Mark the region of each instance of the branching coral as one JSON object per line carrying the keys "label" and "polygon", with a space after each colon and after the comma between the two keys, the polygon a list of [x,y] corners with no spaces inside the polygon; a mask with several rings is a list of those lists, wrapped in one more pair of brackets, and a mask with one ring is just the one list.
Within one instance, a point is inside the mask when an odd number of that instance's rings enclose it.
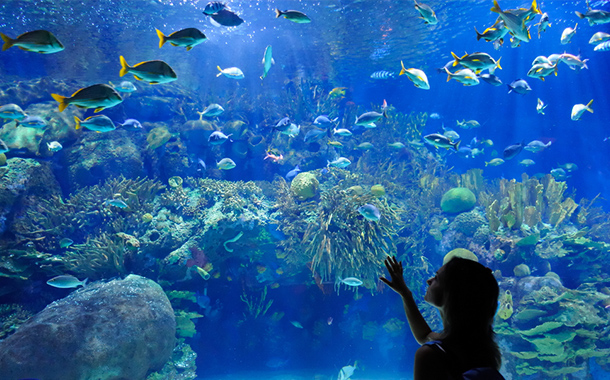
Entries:
{"label": "branching coral", "polygon": [[244,294],[240,296],[241,301],[243,301],[246,305],[246,310],[243,314],[245,318],[239,322],[243,322],[249,320],[255,320],[260,317],[264,316],[273,303],[274,299],[267,300],[267,287],[265,286],[261,292],[260,297],[248,296],[244,291]]}

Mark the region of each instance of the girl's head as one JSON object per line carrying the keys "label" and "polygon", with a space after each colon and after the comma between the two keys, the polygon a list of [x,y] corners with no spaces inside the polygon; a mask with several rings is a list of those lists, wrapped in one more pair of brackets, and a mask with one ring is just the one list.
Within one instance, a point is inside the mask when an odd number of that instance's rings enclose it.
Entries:
{"label": "girl's head", "polygon": [[429,286],[424,300],[441,309],[446,333],[463,331],[472,334],[476,332],[489,332],[491,328],[498,304],[499,286],[490,269],[475,261],[456,257],[439,269],[436,276],[428,281]]}

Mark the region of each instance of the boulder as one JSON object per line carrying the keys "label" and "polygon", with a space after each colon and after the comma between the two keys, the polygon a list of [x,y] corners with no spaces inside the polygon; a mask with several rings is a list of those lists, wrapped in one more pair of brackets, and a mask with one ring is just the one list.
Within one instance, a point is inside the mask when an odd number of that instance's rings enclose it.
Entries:
{"label": "boulder", "polygon": [[103,283],[93,283],[72,293],[68,296],[49,305],[23,325],[12,335],[0,343],[0,379],[34,378],[48,380],[132,380],[145,379],[148,373],[161,369],[171,355],[175,344],[176,323],[173,310],[168,299],[160,286],[151,280],[135,275],[131,275],[126,278]]}

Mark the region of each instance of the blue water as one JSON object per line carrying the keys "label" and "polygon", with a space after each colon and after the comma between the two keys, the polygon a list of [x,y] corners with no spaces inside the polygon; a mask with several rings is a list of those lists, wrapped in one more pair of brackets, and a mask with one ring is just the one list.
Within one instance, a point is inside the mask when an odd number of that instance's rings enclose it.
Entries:
{"label": "blue water", "polygon": [[[380,107],[384,100],[398,113],[437,113],[440,118],[428,120],[422,135],[442,132],[442,126],[458,131],[463,147],[474,138],[494,141],[478,158],[464,158],[450,152],[435,158],[458,173],[482,167],[485,179],[521,179],[522,174],[547,174],[561,164],[574,163],[579,167],[565,180],[574,199],[600,197],[597,205],[610,212],[610,197],[609,138],[610,100],[608,93],[610,52],[595,52],[588,40],[597,31],[610,32],[610,24],[591,26],[573,13],[586,11],[586,1],[539,1],[539,7],[550,15],[551,25],[538,39],[536,26],[531,23],[532,41],[511,49],[509,40],[497,51],[491,43],[476,40],[475,27],[480,33],[497,19],[490,1],[427,1],[439,18],[439,25],[424,25],[409,1],[233,1],[228,5],[247,22],[233,29],[214,25],[202,13],[206,1],[98,1],[81,4],[77,1],[45,2],[6,0],[0,4],[0,32],[12,37],[36,29],[50,30],[65,44],[65,51],[48,55],[30,53],[14,48],[0,53],[0,87],[42,78],[67,82],[71,92],[83,85],[134,80],[131,75],[119,79],[119,56],[124,56],[130,64],[162,58],[178,73],[178,80],[171,85],[188,90],[197,111],[213,101],[225,105],[227,99],[240,99],[248,108],[230,110],[231,114],[247,121],[249,130],[267,135],[271,126],[287,115],[300,125],[311,124],[312,90],[327,93],[337,87],[346,87],[346,97],[335,111],[339,117],[350,103],[363,112]],[[361,366],[352,379],[410,378],[413,354],[417,346],[405,324],[398,335],[380,328],[392,317],[405,321],[398,297],[387,289],[383,294],[361,291],[357,298],[352,290],[322,295],[306,268],[273,292],[272,310],[286,313],[279,322],[268,320],[255,326],[241,323],[243,307],[240,297],[246,290],[258,294],[261,288],[248,282],[209,282],[210,304],[222,303],[221,316],[209,323],[205,318],[197,321],[197,335],[186,340],[197,353],[198,375],[202,378],[281,378],[335,378],[341,367],[359,362]],[[480,51],[501,60],[502,69],[495,72],[505,84],[496,88],[484,82],[468,88],[436,72],[451,59],[451,51],[459,55]],[[236,170],[221,173],[221,179],[272,181],[275,176],[284,176],[297,162],[269,165],[262,155],[240,162]],[[572,70],[560,62],[557,76],[551,75],[544,80],[525,77],[535,56],[566,52],[587,59],[588,69]],[[209,38],[191,51],[166,45],[159,50],[155,27],[167,34],[186,27],[197,27]],[[505,146],[534,140],[552,141],[552,147],[539,154],[523,151],[518,157],[494,168],[484,163],[502,155]],[[156,122],[154,107],[134,107],[127,98],[123,105],[103,112],[115,119],[135,118],[143,122]],[[431,90],[418,89],[404,76],[398,77],[401,62],[426,72]],[[275,18],[274,8],[303,10],[313,21],[308,25]],[[520,78],[526,79],[533,91],[525,95],[509,93],[506,84]],[[308,104],[308,112],[290,116],[290,109],[278,107],[291,97]],[[594,113],[585,113],[580,121],[569,120],[572,105],[591,101]],[[263,51],[272,44],[275,64],[261,83]],[[218,76],[218,67],[241,67],[246,78],[238,81]],[[191,163],[202,157],[209,167],[221,157],[204,150],[189,155]],[[320,169],[335,155],[321,148],[311,169]],[[561,31],[578,23],[577,33],[568,45],[560,44]],[[160,174],[149,161],[145,175],[167,182],[169,170]],[[368,323],[377,326],[379,332],[372,340],[362,338],[362,327]],[[477,119],[482,127],[471,130],[460,129],[455,121]],[[283,153],[308,149],[302,142],[303,131]],[[370,74],[382,70],[396,73],[396,78],[372,80]],[[501,1],[502,8],[530,7],[527,1]],[[548,105],[543,116],[535,111],[538,97]],[[610,3],[601,0],[591,5],[610,12]],[[526,169],[517,162],[529,157],[537,163]],[[41,101],[54,102],[44,88],[40,89]],[[196,120],[195,108],[185,110],[186,119]],[[594,367],[595,379],[608,375],[599,367]],[[23,153],[7,152],[7,157],[23,157]],[[293,326],[288,321],[299,321],[303,328]],[[18,99],[5,98],[7,103],[18,103]],[[441,258],[433,256],[431,263],[438,264]],[[58,178],[66,192],[70,186]],[[578,285],[577,276],[566,281]],[[296,98],[297,89],[302,90],[303,98]],[[198,291],[188,285],[183,290]],[[357,171],[355,161],[349,169]],[[161,92],[164,85],[153,88]]]}

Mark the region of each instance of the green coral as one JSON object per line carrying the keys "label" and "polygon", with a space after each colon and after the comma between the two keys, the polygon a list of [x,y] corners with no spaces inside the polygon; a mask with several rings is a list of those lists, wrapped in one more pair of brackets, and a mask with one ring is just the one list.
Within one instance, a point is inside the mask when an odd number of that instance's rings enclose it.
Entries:
{"label": "green coral", "polygon": [[146,139],[148,144],[148,149],[154,150],[160,147],[166,143],[170,140],[172,136],[166,127],[156,127],[149,132]]}
{"label": "green coral", "polygon": [[302,172],[297,175],[292,181],[290,187],[291,191],[296,198],[301,201],[306,200],[315,196],[318,191],[319,183],[314,172]]}
{"label": "green coral", "polygon": [[443,259],[443,265],[444,265],[449,262],[452,258],[457,257],[458,257],[475,261],[479,262],[477,257],[472,251],[462,248],[455,248],[446,254]]}
{"label": "green coral", "polygon": [[451,213],[460,213],[472,209],[476,203],[476,196],[470,189],[462,187],[459,187],[448,190],[443,196],[441,200],[441,208],[444,212]]}

